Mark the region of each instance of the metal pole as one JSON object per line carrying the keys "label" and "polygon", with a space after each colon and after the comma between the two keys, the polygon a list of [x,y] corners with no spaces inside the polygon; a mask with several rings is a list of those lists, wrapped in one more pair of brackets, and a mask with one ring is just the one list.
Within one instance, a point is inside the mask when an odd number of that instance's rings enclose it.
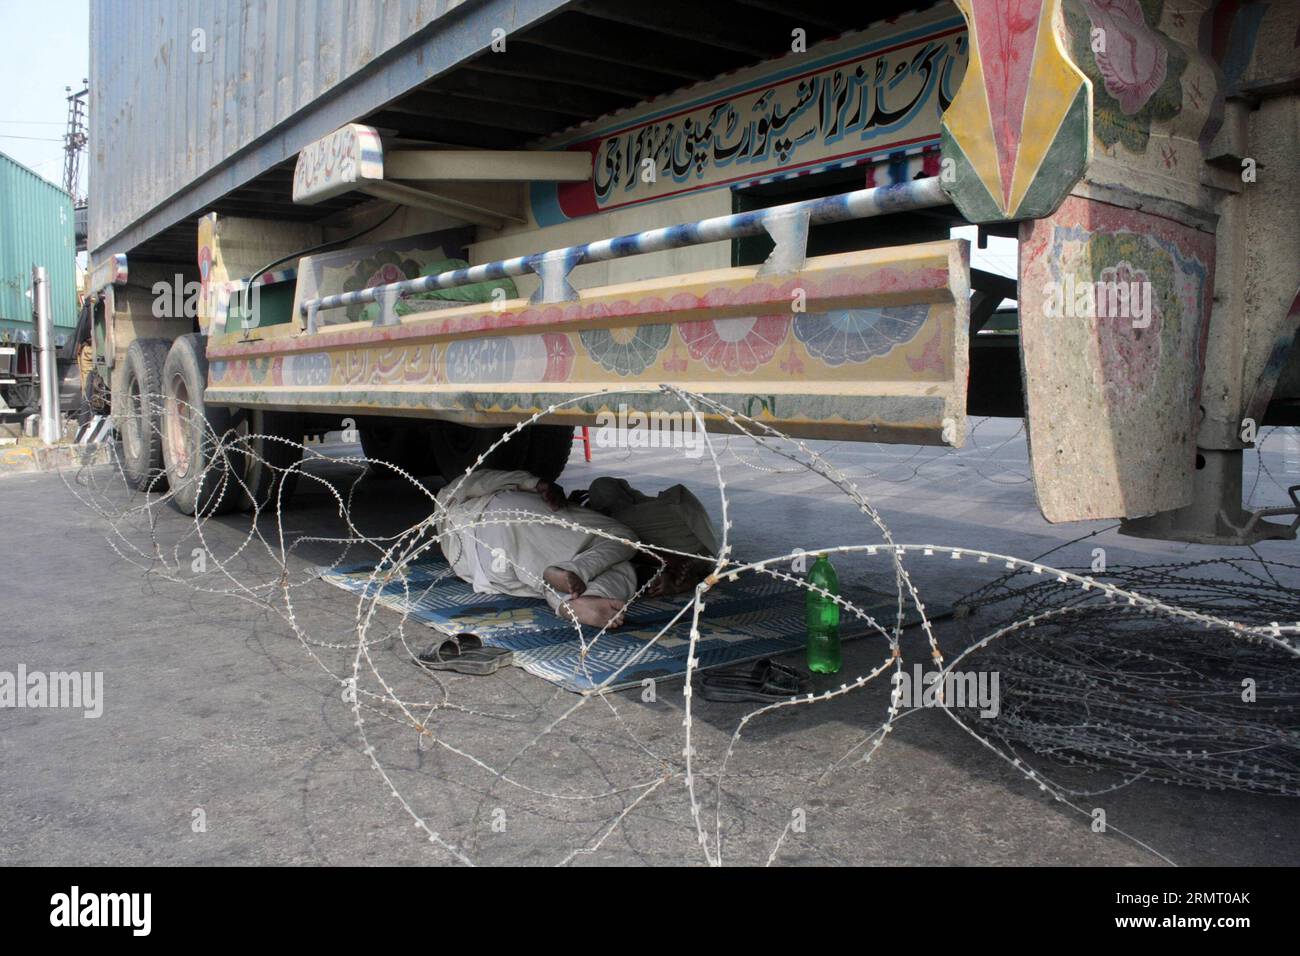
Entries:
{"label": "metal pole", "polygon": [[465,268],[393,283],[303,301],[299,309],[309,317],[309,328],[314,331],[314,312],[376,301],[382,296],[417,294],[512,276],[521,276],[539,272],[537,267],[547,260],[561,262],[565,271],[579,265],[717,241],[756,235],[764,232],[767,222],[805,212],[811,224],[831,223],[947,205],[951,202],[939,177],[927,178],[698,221]]}
{"label": "metal pole", "polygon": [[59,389],[48,277],[45,267],[37,266],[33,268],[33,294],[38,340],[38,358],[40,397],[40,438],[48,445],[57,443],[62,437],[61,418],[59,404]]}

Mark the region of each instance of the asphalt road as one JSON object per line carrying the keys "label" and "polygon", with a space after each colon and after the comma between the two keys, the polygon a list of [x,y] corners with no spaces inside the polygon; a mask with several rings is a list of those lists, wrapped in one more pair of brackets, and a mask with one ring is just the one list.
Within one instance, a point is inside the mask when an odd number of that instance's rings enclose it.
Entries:
{"label": "asphalt road", "polygon": [[[35,474],[0,478],[0,527],[8,560],[0,594],[0,670],[103,672],[103,716],[62,709],[0,709],[0,864],[442,864],[455,859],[413,824],[402,803],[475,863],[667,864],[704,862],[681,769],[683,701],[680,682],[662,686],[654,703],[632,690],[585,702],[517,669],[448,682],[449,706],[428,718],[440,743],[428,744],[408,725],[367,710],[365,728],[386,780],[370,763],[335,675],[349,673],[356,650],[354,598],[319,582],[294,587],[293,620],[312,642],[310,655],[282,613],[218,592],[231,586],[219,572],[193,570],[193,524],[167,508],[158,511],[152,532],[143,518],[112,524],[65,475]],[[712,841],[717,813],[724,863],[764,863],[779,840],[778,864],[1149,864],[1300,864],[1300,800],[1134,783],[1093,801],[1106,809],[1109,832],[1093,833],[1090,818],[1054,801],[934,709],[909,712],[867,765],[849,761],[823,780],[823,773],[882,720],[889,686],[878,681],[844,697],[774,713],[749,723],[727,764],[718,812],[717,771],[746,706],[694,700],[695,773],[703,819]],[[1091,533],[1045,559],[1058,566],[1085,566],[1100,546],[1111,564],[1186,561],[1238,552],[1122,538],[1106,523],[1051,527],[1037,513],[1019,424],[992,420],[963,452],[814,442],[868,494],[898,542],[955,544],[1032,558]],[[722,454],[738,554],[762,555],[875,540],[866,520],[818,478],[734,441]],[[577,488],[599,474],[624,475],[649,492],[682,480],[716,507],[713,465],[675,451],[597,448],[591,465],[576,451],[563,483]],[[349,517],[366,535],[395,532],[421,519],[429,508],[419,490],[372,476],[359,484]],[[259,544],[246,545],[248,519],[230,516],[204,525],[204,546],[247,587],[278,578],[281,565]],[[951,603],[998,572],[971,562],[919,561],[908,566],[928,608]],[[304,490],[283,517],[287,537],[341,535],[337,501],[318,487]],[[398,697],[418,702],[437,696],[432,680],[405,661],[400,642],[376,640],[366,649]],[[1266,446],[1256,502],[1278,503],[1300,456],[1278,440]],[[884,641],[865,639],[845,644],[845,675],[858,675],[882,663]],[[990,626],[979,614],[936,626],[945,652],[964,646]],[[294,581],[339,549],[328,542],[306,542],[286,558]],[[892,590],[892,574],[884,563],[841,561],[840,572]],[[341,488],[355,475],[349,465],[324,461],[311,470]],[[1296,564],[1295,542],[1272,542],[1256,549],[1271,560]],[[107,470],[99,470],[96,502],[123,504]],[[910,632],[903,651],[925,660],[920,636]],[[163,561],[145,570],[153,540],[164,544]],[[372,637],[391,627],[396,616],[382,609]],[[166,562],[179,564],[179,583],[158,572]],[[1300,585],[1296,569],[1278,567],[1280,580]]]}

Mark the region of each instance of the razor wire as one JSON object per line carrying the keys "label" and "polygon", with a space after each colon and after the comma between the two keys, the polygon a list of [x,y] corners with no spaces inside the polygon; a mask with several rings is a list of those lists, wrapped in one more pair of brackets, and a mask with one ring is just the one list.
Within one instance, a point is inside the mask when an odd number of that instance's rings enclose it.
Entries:
{"label": "razor wire", "polygon": [[[1113,569],[1104,575],[956,545],[898,543],[858,482],[887,480],[877,474],[847,475],[806,443],[702,394],[665,386],[575,396],[545,407],[508,430],[447,486],[454,491],[499,449],[547,416],[616,395],[658,393],[689,414],[703,440],[721,508],[721,546],[709,573],[637,654],[576,699],[556,686],[544,702],[511,710],[486,707],[457,696],[465,681],[422,669],[419,695],[405,689],[410,673],[390,674],[378,652],[393,649],[398,660],[417,663],[423,642],[407,630],[409,611],[394,609],[390,586],[396,584],[405,610],[439,582],[414,586],[408,569],[454,533],[478,542],[475,531],[492,524],[558,526],[610,539],[660,562],[658,570],[620,608],[622,617],[657,581],[669,552],[552,514],[493,509],[454,526],[437,494],[396,464],[354,455],[328,458],[352,476],[334,480],[308,466],[324,457],[310,446],[273,435],[206,432],[210,455],[195,480],[209,491],[192,517],[178,523],[167,505],[177,492],[162,483],[131,492],[122,465],[83,467],[67,487],[106,523],[113,551],[142,571],[222,599],[236,598],[282,617],[307,657],[340,688],[350,710],[360,752],[419,836],[455,862],[473,864],[480,829],[470,825],[460,842],[434,827],[420,797],[401,786],[380,756],[384,726],[412,732],[420,749],[433,747],[488,777],[471,818],[477,820],[499,789],[562,805],[628,800],[587,841],[564,852],[561,865],[593,854],[672,783],[683,787],[699,853],[707,865],[723,864],[725,783],[748,732],[770,713],[843,698],[878,681],[895,684],[883,714],[866,717],[858,741],[827,763],[808,785],[822,788],[832,776],[868,766],[903,716],[901,677],[912,657],[902,649],[906,616],[914,614],[940,683],[973,656],[1007,674],[1002,719],[988,724],[939,692],[940,709],[964,731],[1048,796],[1088,817],[1082,798],[1142,780],[1263,793],[1300,794],[1300,686],[1294,665],[1300,654],[1300,601],[1264,569],[1233,562],[1236,584],[1209,573],[1186,575],[1187,566]],[[694,690],[699,642],[712,588],[751,574],[827,598],[884,646],[879,662],[832,688],[756,707],[738,718],[724,752],[710,760],[696,751]],[[843,596],[830,594],[790,570],[805,548],[752,561],[734,557],[732,508],[725,462],[767,470],[731,447],[743,441],[756,456],[781,460],[768,474],[804,474],[825,483],[864,517],[872,543],[812,548],[819,553],[877,559],[894,572],[894,620],[881,622]],[[530,781],[528,759],[594,702],[645,764],[634,778],[605,781],[601,787],[559,789]],[[619,678],[680,626],[689,631],[679,748],[667,751],[634,729],[614,688]],[[908,564],[913,561],[967,562],[1001,574],[962,601],[967,626],[994,614],[987,631],[946,661]],[[335,571],[360,552],[372,564],[353,606],[350,638],[313,633],[299,607],[326,571]],[[387,535],[363,530],[353,518],[364,479],[378,468],[417,489],[428,505],[427,517]],[[504,758],[489,761],[455,738],[452,722],[458,718],[544,725]],[[287,532],[282,499],[288,476],[325,495],[342,527],[336,535]],[[211,519],[234,498],[249,506],[248,527],[224,546]],[[595,683],[586,661],[608,635],[607,626],[586,633],[569,608],[579,653],[574,674]],[[249,461],[274,470],[274,497],[263,503],[245,481]],[[187,546],[202,551],[218,575],[200,582],[183,574]],[[1229,700],[1232,684],[1252,679],[1265,706],[1243,711]],[[267,441],[293,446],[303,459],[285,468],[266,460]],[[788,821],[774,835],[766,861],[773,864],[795,835]],[[726,428],[725,445],[706,429],[706,418]],[[1167,860],[1141,840],[1113,826],[1109,829]],[[536,587],[568,607],[545,579]],[[1059,773],[1084,773],[1084,782],[1057,780]],[[256,569],[269,558],[273,572]]]}
{"label": "razor wire", "polygon": [[[1022,628],[986,652],[982,659],[1008,682],[1010,710],[993,727],[1003,744],[1049,755],[1069,766],[1118,774],[1122,782],[1139,779],[1202,788],[1300,796],[1300,671],[1283,667],[1269,645],[1248,638],[1226,644],[1204,628],[1175,629],[1139,608],[1088,600],[1057,580],[1031,580],[1015,572],[968,595],[963,603],[968,612],[996,609],[998,618],[1044,621],[1033,628]],[[1158,595],[1209,617],[1229,617],[1275,634],[1270,622],[1296,612],[1296,591],[1279,583],[1273,571],[1300,572],[1300,566],[1254,558],[1219,558],[1173,564],[1113,567],[1095,577],[1147,595]]]}

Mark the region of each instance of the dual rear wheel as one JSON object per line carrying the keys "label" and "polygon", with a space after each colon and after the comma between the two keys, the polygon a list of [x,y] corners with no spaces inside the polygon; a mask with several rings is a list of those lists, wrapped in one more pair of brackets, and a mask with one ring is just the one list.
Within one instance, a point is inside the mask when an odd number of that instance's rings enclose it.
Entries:
{"label": "dual rear wheel", "polygon": [[163,458],[169,486],[178,509],[187,514],[209,515],[269,508],[274,510],[291,496],[298,481],[303,432],[301,417],[292,413],[207,406],[203,397],[209,373],[203,337],[195,333],[178,338],[172,345],[163,367]]}
{"label": "dual rear wheel", "polygon": [[154,492],[169,491],[172,502],[183,513],[204,516],[276,506],[290,495],[297,483],[303,431],[300,415],[287,413],[208,406],[204,400],[208,369],[202,335],[188,334],[170,343],[160,340],[137,340],[129,346],[123,380],[125,406],[119,415],[123,469],[129,483],[137,489]]}
{"label": "dual rear wheel", "polygon": [[[299,479],[304,420],[296,413],[208,406],[203,398],[209,372],[203,335],[187,334],[173,341],[138,339],[128,349],[123,376],[124,398],[116,410],[122,438],[122,463],[127,480],[136,489],[158,493],[169,489],[172,501],[182,513],[208,516],[235,511],[277,507],[291,496]],[[381,471],[392,465],[415,478],[437,473],[447,480],[456,479],[486,454],[483,466],[505,470],[523,469],[548,480],[557,480],[567,463],[574,442],[571,426],[531,425],[487,454],[508,429],[504,427],[478,428],[445,421],[415,422],[379,421],[360,429],[364,453]]]}
{"label": "dual rear wheel", "polygon": [[166,475],[163,464],[162,440],[163,418],[162,414],[163,370],[170,344],[163,340],[137,339],[131,343],[127,351],[121,378],[122,394],[116,404],[116,418],[121,437],[121,454],[123,469],[129,483],[138,490],[160,492],[166,489]]}

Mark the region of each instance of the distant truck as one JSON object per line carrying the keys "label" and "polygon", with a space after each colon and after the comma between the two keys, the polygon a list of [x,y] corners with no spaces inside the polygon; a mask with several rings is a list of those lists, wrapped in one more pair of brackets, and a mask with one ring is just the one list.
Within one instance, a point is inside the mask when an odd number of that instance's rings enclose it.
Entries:
{"label": "distant truck", "polygon": [[[128,476],[142,488],[166,478],[182,511],[246,506],[267,498],[295,438],[353,419],[368,454],[418,473],[456,474],[480,459],[508,424],[546,413],[494,460],[552,477],[565,467],[574,428],[631,405],[635,416],[682,410],[673,384],[797,436],[959,446],[970,414],[1025,417],[1037,500],[1048,521],[1121,518],[1126,534],[1233,545],[1295,535],[1298,508],[1249,513],[1242,505],[1242,456],[1268,424],[1297,425],[1300,399],[1300,207],[1297,200],[1300,5],[1209,0],[969,0],[859,4],[610,0],[294,6],[242,3],[237,19],[197,1],[162,8],[91,2],[91,313],[96,366],[110,386]],[[263,454],[233,463],[246,494],[217,496],[206,427],[265,436]],[[972,269],[961,227],[1017,242],[1018,281]],[[720,432],[736,427],[716,406],[699,409]]]}
{"label": "distant truck", "polygon": [[73,210],[71,197],[59,187],[0,152],[0,413],[34,413],[39,403],[39,377],[31,291],[34,266],[44,266],[49,277],[56,344],[60,346],[61,406],[75,411],[81,402],[81,386],[72,350],[78,314]]}

